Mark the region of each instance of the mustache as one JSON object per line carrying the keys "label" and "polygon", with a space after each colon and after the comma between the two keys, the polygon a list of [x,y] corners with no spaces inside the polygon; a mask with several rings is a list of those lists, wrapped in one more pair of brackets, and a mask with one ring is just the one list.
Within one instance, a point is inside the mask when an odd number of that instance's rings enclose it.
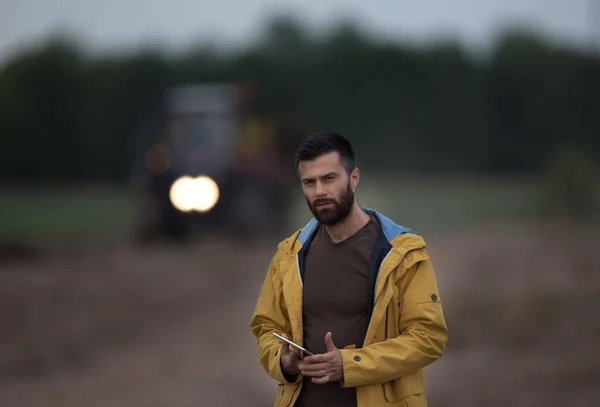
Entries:
{"label": "mustache", "polygon": [[317,205],[330,203],[337,204],[337,201],[333,199],[329,199],[323,198],[322,199],[318,199],[314,201],[313,202],[313,206],[317,206]]}

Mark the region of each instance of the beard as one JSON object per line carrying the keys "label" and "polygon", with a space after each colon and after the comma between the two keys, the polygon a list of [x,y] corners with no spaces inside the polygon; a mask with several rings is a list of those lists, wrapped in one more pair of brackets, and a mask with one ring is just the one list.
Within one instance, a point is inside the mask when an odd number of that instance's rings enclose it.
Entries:
{"label": "beard", "polygon": [[[309,208],[316,220],[320,223],[327,226],[334,226],[344,221],[349,215],[354,204],[355,194],[351,187],[350,182],[349,181],[346,189],[341,193],[337,200],[330,198],[317,199],[311,204],[306,197],[306,200]],[[332,204],[332,207],[317,208],[318,204],[328,203]]]}

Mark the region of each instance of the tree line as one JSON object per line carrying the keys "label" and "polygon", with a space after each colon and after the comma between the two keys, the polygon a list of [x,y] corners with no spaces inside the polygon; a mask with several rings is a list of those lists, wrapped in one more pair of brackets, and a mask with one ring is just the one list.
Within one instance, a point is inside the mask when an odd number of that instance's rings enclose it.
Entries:
{"label": "tree line", "polygon": [[419,47],[370,37],[344,23],[327,34],[316,36],[295,21],[280,19],[273,21],[260,41],[236,52],[224,53],[208,46],[200,46],[177,54],[150,47],[127,51],[92,54],[72,38],[55,38],[14,55],[0,69],[0,167],[5,181],[57,181],[74,182],[126,180],[134,158],[131,148],[135,130],[135,119],[143,105],[168,86],[187,83],[252,81],[257,86],[261,111],[293,118],[307,133],[328,128],[347,134],[359,149],[362,164],[379,171],[509,174],[535,174],[566,151],[577,151],[575,161],[600,162],[600,56],[562,47],[528,33],[514,32],[500,37],[488,57],[477,59],[452,42]]}

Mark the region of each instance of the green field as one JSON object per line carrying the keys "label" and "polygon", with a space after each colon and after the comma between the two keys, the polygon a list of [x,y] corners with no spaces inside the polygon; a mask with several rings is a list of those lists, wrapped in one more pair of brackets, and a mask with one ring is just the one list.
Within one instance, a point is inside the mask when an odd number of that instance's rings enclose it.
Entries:
{"label": "green field", "polygon": [[[427,179],[383,177],[363,177],[357,195],[361,205],[379,210],[396,221],[419,232],[477,226],[488,223],[534,221],[540,216],[541,196],[538,184],[531,180],[451,179]],[[132,234],[137,216],[137,208],[133,193],[123,187],[89,187],[82,188],[45,188],[33,190],[2,190],[0,196],[0,237],[40,240],[56,239],[101,240],[128,239]],[[297,191],[290,209],[289,220],[291,229],[299,228],[309,219],[310,215],[300,191]]]}
{"label": "green field", "polygon": [[75,239],[90,240],[107,240],[128,238],[131,234],[136,216],[136,207],[133,194],[125,188],[100,186],[98,187],[25,189],[0,190],[0,237],[33,240],[71,240]]}
{"label": "green field", "polygon": [[[507,180],[431,179],[402,179],[390,177],[363,177],[357,192],[357,198],[362,206],[379,210],[398,223],[417,230],[438,230],[485,223],[504,221],[523,221],[535,219],[539,213],[539,193],[537,184],[530,180],[511,181]],[[297,224],[307,220],[310,215],[300,194],[292,216]]]}

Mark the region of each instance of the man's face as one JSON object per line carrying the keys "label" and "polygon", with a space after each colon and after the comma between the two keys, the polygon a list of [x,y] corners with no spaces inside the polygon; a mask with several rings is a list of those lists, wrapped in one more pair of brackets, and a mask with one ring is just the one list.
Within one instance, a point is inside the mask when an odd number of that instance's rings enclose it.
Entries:
{"label": "man's face", "polygon": [[352,185],[357,183],[359,174],[357,169],[349,176],[341,163],[339,153],[333,152],[319,157],[312,161],[300,162],[298,169],[302,184],[304,194],[309,208],[316,220],[325,225],[332,226],[340,223],[349,215],[355,200],[355,193]]}

